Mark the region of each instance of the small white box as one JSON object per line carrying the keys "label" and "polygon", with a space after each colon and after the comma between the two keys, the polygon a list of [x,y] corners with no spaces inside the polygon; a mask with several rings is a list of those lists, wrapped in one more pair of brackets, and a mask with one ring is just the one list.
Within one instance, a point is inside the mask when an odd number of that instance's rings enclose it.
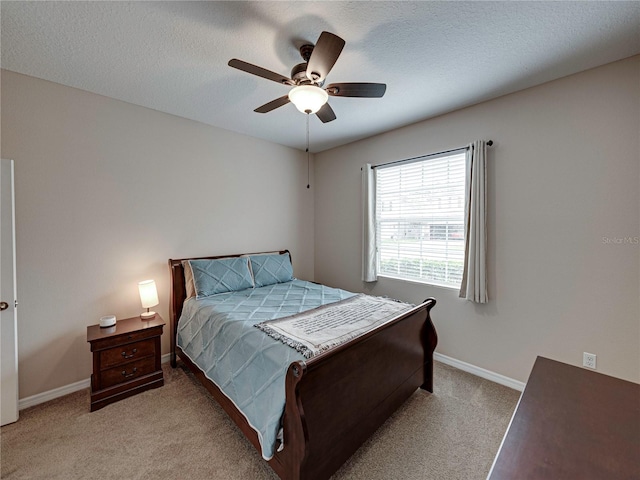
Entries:
{"label": "small white box", "polygon": [[100,327],[103,328],[114,326],[116,323],[116,316],[114,315],[108,315],[100,318]]}

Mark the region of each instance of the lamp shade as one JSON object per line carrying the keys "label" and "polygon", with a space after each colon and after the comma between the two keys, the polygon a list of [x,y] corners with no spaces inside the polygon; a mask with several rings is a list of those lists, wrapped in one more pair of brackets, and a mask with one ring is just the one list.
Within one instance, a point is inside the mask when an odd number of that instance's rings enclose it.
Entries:
{"label": "lamp shade", "polygon": [[145,308],[149,308],[155,306],[159,304],[157,293],[156,284],[154,280],[146,280],[138,283],[142,307]]}
{"label": "lamp shade", "polygon": [[287,96],[300,112],[305,113],[315,113],[328,101],[328,95],[326,91],[319,87],[311,85],[303,85],[292,88]]}

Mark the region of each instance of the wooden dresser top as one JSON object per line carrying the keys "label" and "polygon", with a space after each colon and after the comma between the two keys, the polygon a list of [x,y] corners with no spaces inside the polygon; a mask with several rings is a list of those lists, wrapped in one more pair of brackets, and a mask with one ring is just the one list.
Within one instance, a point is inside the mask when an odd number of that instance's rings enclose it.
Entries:
{"label": "wooden dresser top", "polygon": [[640,385],[538,356],[488,479],[492,480],[531,479],[640,479]]}

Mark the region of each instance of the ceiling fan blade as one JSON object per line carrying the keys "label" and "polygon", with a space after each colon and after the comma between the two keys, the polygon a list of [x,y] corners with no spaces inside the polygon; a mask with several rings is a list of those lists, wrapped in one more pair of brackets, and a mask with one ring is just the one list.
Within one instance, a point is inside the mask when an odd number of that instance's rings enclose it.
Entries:
{"label": "ceiling fan blade", "polygon": [[333,83],[326,87],[327,93],[332,96],[354,97],[377,98],[382,97],[386,91],[386,84],[372,83]]}
{"label": "ceiling fan blade", "polygon": [[323,81],[336,62],[345,44],[343,39],[329,32],[323,31],[320,36],[314,48],[308,62],[306,73],[307,78],[315,82],[319,82]]}
{"label": "ceiling fan blade", "polygon": [[325,103],[316,113],[316,114],[320,120],[324,123],[326,123],[332,121],[336,119],[336,116],[333,110],[328,103]]}
{"label": "ceiling fan blade", "polygon": [[228,63],[228,65],[239,70],[271,80],[286,85],[294,85],[294,81],[289,78],[258,66],[236,59],[231,59]]}
{"label": "ceiling fan blade", "polygon": [[254,110],[254,112],[261,113],[267,113],[286,104],[290,102],[288,95],[278,98],[259,107]]}

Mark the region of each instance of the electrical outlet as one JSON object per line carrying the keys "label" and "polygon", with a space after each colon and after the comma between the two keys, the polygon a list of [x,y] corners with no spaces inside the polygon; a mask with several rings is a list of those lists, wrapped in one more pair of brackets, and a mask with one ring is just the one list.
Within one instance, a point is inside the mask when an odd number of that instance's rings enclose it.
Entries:
{"label": "electrical outlet", "polygon": [[591,353],[583,352],[583,366],[588,368],[595,369],[596,369],[596,355]]}

